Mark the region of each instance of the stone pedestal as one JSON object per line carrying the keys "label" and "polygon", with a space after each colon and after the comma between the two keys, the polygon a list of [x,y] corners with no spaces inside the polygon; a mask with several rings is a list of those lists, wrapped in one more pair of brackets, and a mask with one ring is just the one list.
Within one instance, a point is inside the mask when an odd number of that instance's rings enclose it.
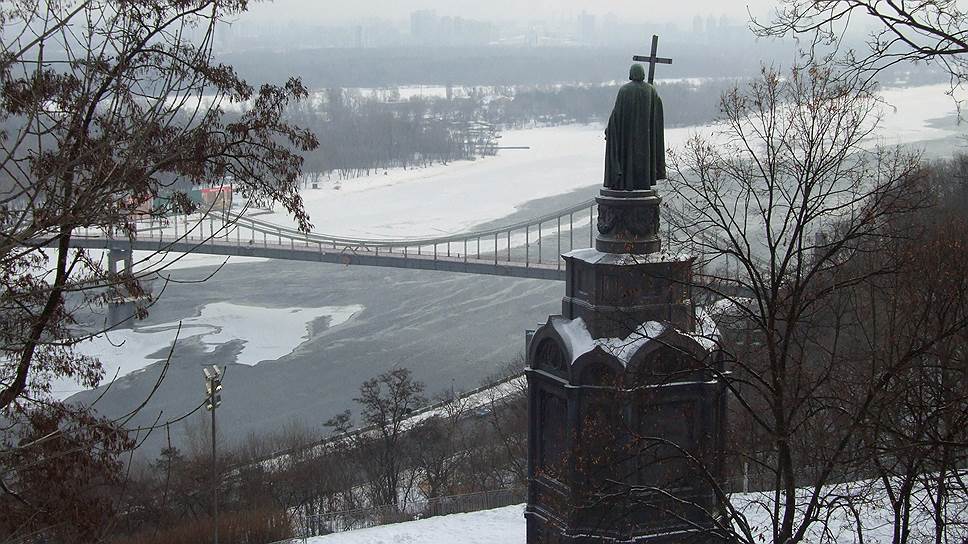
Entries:
{"label": "stone pedestal", "polygon": [[598,223],[599,234],[594,247],[600,252],[618,254],[647,254],[660,252],[661,242],[659,235],[659,216],[661,201],[654,190],[625,191],[602,189],[596,199],[599,208]]}
{"label": "stone pedestal", "polygon": [[535,332],[528,345],[526,374],[529,387],[529,494],[526,512],[528,544],[576,543],[680,543],[695,539],[715,541],[704,529],[711,526],[717,503],[708,479],[722,473],[718,453],[722,449],[725,393],[717,378],[722,363],[715,348],[715,325],[698,315],[692,301],[693,259],[659,253],[659,198],[654,191],[602,191],[599,200],[599,233],[595,248],[566,253],[567,280],[561,315],[553,316]]}
{"label": "stone pedestal", "polygon": [[[127,297],[123,298],[119,297],[107,302],[107,314],[105,318],[105,327],[115,329],[133,328],[138,318],[139,312],[139,305],[144,305],[147,301],[142,299]],[[134,267],[133,248],[131,243],[126,241],[113,241],[109,244],[106,256],[109,274],[134,274]],[[150,280],[144,277],[141,281],[143,289],[150,290]]]}
{"label": "stone pedestal", "polygon": [[137,314],[137,303],[133,300],[123,299],[108,302],[105,327],[111,329],[127,329],[134,328],[135,318]]}

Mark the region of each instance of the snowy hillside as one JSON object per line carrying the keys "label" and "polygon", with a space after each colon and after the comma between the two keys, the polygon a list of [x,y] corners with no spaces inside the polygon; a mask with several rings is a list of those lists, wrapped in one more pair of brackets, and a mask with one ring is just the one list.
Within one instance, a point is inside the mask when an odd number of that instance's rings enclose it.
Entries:
{"label": "snowy hillside", "polygon": [[[305,542],[312,544],[501,544],[525,543],[526,523],[523,513],[525,504],[472,513],[450,515],[311,538]],[[830,514],[824,523],[814,522],[803,541],[808,544],[885,544],[892,541],[893,517],[889,499],[877,481],[861,481],[825,488],[824,495],[829,498],[838,497],[838,503],[827,506],[824,511]],[[771,492],[738,494],[731,496],[732,504],[748,523],[749,531],[744,537],[759,542],[769,542],[771,530],[771,517],[767,511],[775,498]],[[923,488],[915,492],[911,507],[911,541],[930,541],[935,534],[927,499],[929,495]],[[950,542],[962,540],[965,535],[959,524],[951,524],[947,529]],[[811,493],[806,491],[797,499],[801,509],[805,507]],[[862,526],[863,540],[858,539],[857,520]],[[964,512],[964,504],[958,507]]]}
{"label": "snowy hillside", "polygon": [[498,544],[525,543],[525,530],[524,505],[516,505],[497,509],[471,513],[457,514],[330,535],[307,539],[306,544],[468,544]]}

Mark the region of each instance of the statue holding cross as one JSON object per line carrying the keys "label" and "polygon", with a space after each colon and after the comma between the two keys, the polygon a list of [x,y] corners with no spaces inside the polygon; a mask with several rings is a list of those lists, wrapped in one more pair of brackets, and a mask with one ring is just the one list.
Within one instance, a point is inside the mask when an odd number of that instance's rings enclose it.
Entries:
{"label": "statue holding cross", "polygon": [[659,180],[666,178],[663,112],[661,100],[653,85],[656,64],[672,64],[672,59],[657,57],[658,36],[653,36],[651,53],[650,57],[634,56],[632,60],[646,62],[650,65],[648,79],[646,83],[644,67],[640,64],[633,64],[630,70],[629,82],[620,89],[606,129],[605,187],[614,190],[648,190]]}

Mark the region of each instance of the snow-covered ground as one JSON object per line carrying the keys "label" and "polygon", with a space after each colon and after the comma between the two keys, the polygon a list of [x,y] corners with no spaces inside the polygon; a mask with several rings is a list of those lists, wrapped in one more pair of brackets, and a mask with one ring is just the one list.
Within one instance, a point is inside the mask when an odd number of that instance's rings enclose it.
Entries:
{"label": "snow-covered ground", "polygon": [[524,505],[516,505],[503,508],[463,514],[457,514],[432,518],[406,523],[389,525],[307,539],[306,544],[500,544],[525,543],[525,530]]}
{"label": "snow-covered ground", "polygon": [[[458,542],[469,544],[524,544],[527,531],[523,504],[473,513],[450,515],[311,538],[303,542],[310,544],[448,544]],[[861,481],[833,486],[831,496],[839,496],[839,506],[826,508],[823,514],[829,514],[825,523],[814,522],[805,535],[804,544],[820,544],[824,543],[855,544],[860,543],[886,544],[892,541],[893,527],[893,515],[887,497],[878,481]],[[774,498],[772,493],[734,494],[731,498],[732,506],[745,517],[754,541],[769,542],[772,524],[770,511]],[[922,506],[927,503],[925,490],[916,491],[911,516],[911,541],[934,541],[934,527],[929,511]],[[947,529],[950,542],[964,541],[964,528],[953,523]],[[963,513],[964,509],[949,503],[949,513]],[[849,497],[853,497],[853,511],[847,506]],[[863,541],[858,538],[858,519]],[[808,497],[805,489],[805,495],[800,500],[805,503]]]}
{"label": "snow-covered ground", "polygon": [[[503,150],[496,156],[470,161],[461,161],[419,169],[388,169],[367,177],[345,180],[331,179],[315,190],[307,188],[302,195],[316,232],[340,236],[386,238],[431,237],[460,232],[485,222],[506,217],[527,202],[598,184],[603,174],[603,165],[598,156],[603,148],[604,138],[602,128],[597,126],[568,126],[503,132],[502,146],[531,146],[526,150]],[[291,226],[295,224],[280,208],[275,214],[259,216],[261,220]]]}
{"label": "snow-covered ground", "polygon": [[[305,544],[450,544],[458,542],[465,544],[524,544],[526,536],[526,521],[524,517],[524,504],[471,513],[457,514],[334,534],[306,539]],[[887,543],[891,541],[891,527],[886,522],[887,511],[886,507],[864,509],[865,542]],[[830,535],[820,539],[819,523],[817,534],[810,533],[805,543],[834,542],[845,544],[854,544],[858,540],[851,521],[844,516],[834,515],[829,524]],[[765,543],[769,537],[770,525],[765,510],[755,506],[753,495],[739,499],[738,503],[744,503],[749,509],[747,514],[753,534]]]}

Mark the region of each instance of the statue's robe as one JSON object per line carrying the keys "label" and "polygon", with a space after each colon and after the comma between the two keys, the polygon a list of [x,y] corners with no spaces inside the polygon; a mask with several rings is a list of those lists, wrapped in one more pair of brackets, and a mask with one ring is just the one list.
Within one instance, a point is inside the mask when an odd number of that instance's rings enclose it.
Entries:
{"label": "statue's robe", "polygon": [[606,130],[605,187],[617,190],[649,190],[658,180],[666,178],[663,111],[660,97],[651,84],[639,81],[630,81],[620,89]]}

